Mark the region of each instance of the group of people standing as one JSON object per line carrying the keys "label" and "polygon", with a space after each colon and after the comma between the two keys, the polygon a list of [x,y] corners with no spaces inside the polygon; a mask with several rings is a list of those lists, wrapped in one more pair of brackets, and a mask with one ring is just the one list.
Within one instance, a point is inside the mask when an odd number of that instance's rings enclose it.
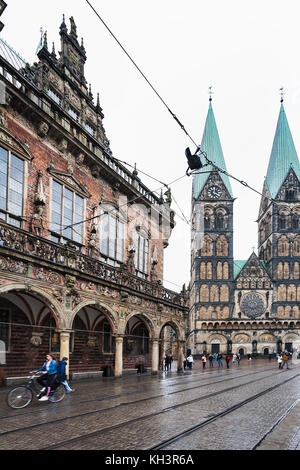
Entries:
{"label": "group of people standing", "polygon": [[164,362],[164,370],[167,371],[171,371],[172,361],[173,363],[173,358],[171,354],[166,354]]}

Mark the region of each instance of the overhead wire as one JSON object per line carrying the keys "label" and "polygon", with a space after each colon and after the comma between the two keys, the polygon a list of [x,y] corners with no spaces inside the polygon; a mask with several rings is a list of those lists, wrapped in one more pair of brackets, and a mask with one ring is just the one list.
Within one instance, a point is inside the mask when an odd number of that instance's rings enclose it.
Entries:
{"label": "overhead wire", "polygon": [[206,153],[200,147],[193,138],[179,119],[171,109],[150,81],[125,48],[115,35],[89,0],[85,0],[86,2],[113,38],[137,70],[153,91],[183,131],[196,147],[196,153],[198,152],[206,158],[207,163],[212,165],[215,169],[217,171],[227,175],[229,177],[234,179],[244,186],[257,193],[271,200],[272,199],[261,193],[249,185],[244,181],[230,174],[225,170],[219,167],[209,160]]}

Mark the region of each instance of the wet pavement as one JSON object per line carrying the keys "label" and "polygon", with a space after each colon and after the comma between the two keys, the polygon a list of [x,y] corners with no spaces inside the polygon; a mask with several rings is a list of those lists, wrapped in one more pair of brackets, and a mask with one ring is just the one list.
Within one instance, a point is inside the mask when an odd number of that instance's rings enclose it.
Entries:
{"label": "wet pavement", "polygon": [[239,366],[231,363],[230,368],[218,368],[216,363],[212,369],[207,362],[205,370],[200,362],[195,361],[193,368],[177,374],[173,363],[173,371],[161,372],[155,377],[150,374],[136,375],[125,375],[121,378],[104,378],[75,381],[71,385],[76,390],[59,403],[39,402],[36,397],[31,405],[24,409],[14,410],[6,405],[7,388],[0,389],[0,450],[113,450],[118,451],[162,449],[169,452],[199,450],[300,450],[300,360],[293,360],[290,370],[279,370],[276,361],[260,359],[250,361],[243,359]]}

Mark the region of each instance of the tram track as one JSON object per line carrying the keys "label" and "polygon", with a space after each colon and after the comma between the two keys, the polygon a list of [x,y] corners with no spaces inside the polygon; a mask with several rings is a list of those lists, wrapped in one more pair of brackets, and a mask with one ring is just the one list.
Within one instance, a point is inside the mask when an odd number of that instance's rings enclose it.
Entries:
{"label": "tram track", "polygon": [[[74,406],[74,403],[64,404],[60,403],[60,404],[47,409],[32,410],[12,415],[0,416],[0,421],[12,419],[26,416],[31,415],[43,413],[49,413],[66,408],[70,408]],[[194,386],[153,396],[142,399],[142,401],[149,400],[192,390],[199,388],[229,381],[233,380],[232,376],[222,380],[222,378],[213,382],[202,383],[199,385]],[[77,406],[89,404],[89,403],[100,402],[107,400],[112,400],[132,395],[147,393],[149,390],[147,392],[143,391],[133,390],[135,391],[112,395],[107,395],[93,399],[76,402]],[[270,370],[274,371],[274,367],[262,370],[253,372],[234,376],[234,380],[252,375],[256,375]],[[196,383],[200,382],[203,378],[202,374],[198,374],[199,378],[195,380],[191,380],[187,383]],[[172,387],[176,386],[185,385],[178,381],[175,383],[167,384],[168,387]],[[126,402],[121,405],[131,404],[135,402]],[[160,387],[165,389],[165,386]],[[299,365],[294,368],[300,367]],[[141,400],[137,400],[138,403]],[[115,407],[111,407],[112,410]],[[1,437],[1,431],[0,434]]]}
{"label": "tram track", "polygon": [[[152,451],[161,450],[201,429],[202,429],[221,418],[239,409],[257,399],[269,393],[283,385],[300,376],[300,374],[297,374],[283,381],[244,400],[240,402],[235,404],[228,408],[220,412],[200,423],[168,439],[163,441],[146,450]],[[275,428],[284,418],[297,402],[295,402],[280,418],[273,426],[255,445],[251,450],[256,450],[263,441]]]}
{"label": "tram track", "polygon": [[[208,399],[219,395],[265,379],[268,377],[264,377],[262,378],[234,386],[212,394],[200,397],[178,404],[165,408],[161,410],[118,423],[79,436],[56,443],[41,449],[42,450],[52,450],[61,448],[65,446],[91,438],[97,437],[108,432],[128,426],[143,420],[146,420],[175,410],[193,403]],[[159,450],[164,448],[170,444],[181,439],[194,432],[204,427],[226,415],[234,411],[285,384],[290,381],[295,379],[300,376],[300,373],[299,373],[281,382],[266,389],[220,412],[200,423],[154,446],[146,450]],[[65,421],[67,418],[59,421]],[[33,427],[40,427],[38,425]]]}

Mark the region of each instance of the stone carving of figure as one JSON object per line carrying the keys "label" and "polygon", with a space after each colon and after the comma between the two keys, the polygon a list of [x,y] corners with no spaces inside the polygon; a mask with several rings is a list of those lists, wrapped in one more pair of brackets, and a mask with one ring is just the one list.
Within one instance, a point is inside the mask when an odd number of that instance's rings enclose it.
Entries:
{"label": "stone carving of figure", "polygon": [[99,251],[97,248],[97,230],[95,225],[94,223],[91,230],[91,234],[89,243],[88,252],[89,256],[93,257],[97,257],[99,253]]}
{"label": "stone carving of figure", "polygon": [[43,213],[43,207],[42,205],[38,205],[37,207],[36,205],[36,212],[33,216],[32,221],[32,232],[39,236],[43,237],[44,228],[45,230],[45,225]]}

